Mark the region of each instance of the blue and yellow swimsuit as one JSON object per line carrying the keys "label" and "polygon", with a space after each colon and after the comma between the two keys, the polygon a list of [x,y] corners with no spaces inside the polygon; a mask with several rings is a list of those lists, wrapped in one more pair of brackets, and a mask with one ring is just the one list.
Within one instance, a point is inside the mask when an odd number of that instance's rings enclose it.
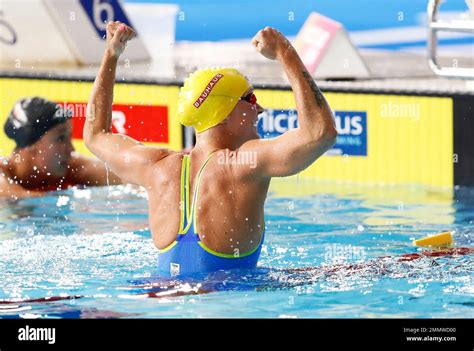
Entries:
{"label": "blue and yellow swimsuit", "polygon": [[182,162],[181,176],[180,207],[181,216],[179,232],[175,241],[167,247],[160,251],[158,267],[161,274],[172,275],[185,275],[197,273],[206,273],[220,270],[243,269],[248,269],[255,268],[259,257],[264,237],[263,232],[259,245],[254,249],[246,253],[240,253],[236,250],[235,254],[224,254],[216,252],[207,247],[200,239],[196,227],[196,207],[201,177],[203,171],[213,154],[210,154],[198,172],[191,208],[189,207],[190,161],[189,155],[184,155]]}

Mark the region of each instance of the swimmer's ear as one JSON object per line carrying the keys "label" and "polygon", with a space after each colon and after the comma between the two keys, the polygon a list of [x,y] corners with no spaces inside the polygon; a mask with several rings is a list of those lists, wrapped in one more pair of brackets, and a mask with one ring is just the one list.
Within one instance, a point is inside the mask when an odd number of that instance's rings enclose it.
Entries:
{"label": "swimmer's ear", "polygon": [[[38,146],[37,148],[35,144],[29,145],[15,151],[19,152],[21,149],[21,162],[22,161],[26,158],[31,158],[41,155],[39,151]],[[18,153],[17,154],[19,157],[20,155],[19,153]]]}

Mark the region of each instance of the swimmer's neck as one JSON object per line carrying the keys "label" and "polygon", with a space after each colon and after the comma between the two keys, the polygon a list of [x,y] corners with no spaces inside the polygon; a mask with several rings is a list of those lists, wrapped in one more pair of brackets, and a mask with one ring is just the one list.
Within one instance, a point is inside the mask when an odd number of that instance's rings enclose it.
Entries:
{"label": "swimmer's neck", "polygon": [[196,135],[196,139],[195,150],[201,150],[203,153],[208,154],[214,151],[224,149],[235,150],[239,148],[246,142],[252,139],[250,136],[246,137],[239,136],[234,133],[215,128],[211,129]]}

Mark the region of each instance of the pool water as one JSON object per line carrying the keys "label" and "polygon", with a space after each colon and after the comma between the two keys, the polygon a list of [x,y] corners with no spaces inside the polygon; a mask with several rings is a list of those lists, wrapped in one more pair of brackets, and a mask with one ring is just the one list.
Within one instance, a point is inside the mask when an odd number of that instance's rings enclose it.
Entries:
{"label": "pool water", "polygon": [[0,318],[134,318],[179,317],[384,318],[474,317],[473,255],[421,259],[408,262],[399,262],[400,255],[418,251],[410,242],[426,235],[448,230],[453,231],[457,247],[472,247],[474,228],[474,193],[472,189],[432,189],[413,187],[352,186],[328,183],[323,184],[295,179],[274,181],[266,203],[266,238],[257,270],[246,272],[218,272],[209,276],[162,280],[155,271],[158,253],[152,243],[148,229],[146,195],[143,190],[130,186],[107,187],[87,189],[71,189],[39,198],[0,203]]}

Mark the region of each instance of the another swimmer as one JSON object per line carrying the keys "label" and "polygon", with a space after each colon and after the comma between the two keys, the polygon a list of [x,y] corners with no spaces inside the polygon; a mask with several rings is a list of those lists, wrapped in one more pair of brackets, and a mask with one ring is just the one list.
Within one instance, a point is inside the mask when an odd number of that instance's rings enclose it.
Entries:
{"label": "another swimmer", "polygon": [[257,33],[251,42],[265,58],[279,61],[291,84],[298,114],[299,127],[273,139],[260,140],[256,126],[258,114],[264,111],[258,103],[252,87],[244,76],[234,68],[212,68],[199,70],[190,75],[179,92],[178,103],[178,118],[182,124],[194,127],[197,135],[196,145],[189,155],[162,148],[148,147],[126,136],[111,134],[111,111],[117,62],[126,45],[135,35],[133,29],[119,22],[110,22],[107,26],[107,42],[101,66],[90,97],[84,135],[85,143],[94,154],[109,165],[114,172],[126,181],[144,186],[148,191],[150,225],[155,245],[160,249],[159,270],[164,274],[181,275],[239,268],[252,268],[256,266],[264,236],[264,204],[271,178],[294,175],[308,167],[333,145],[337,134],[332,113],[326,101],[289,41],[277,30],[267,27]]}
{"label": "another swimmer", "polygon": [[[71,128],[70,113],[60,105],[39,97],[33,97],[20,100],[16,102],[5,123],[4,130],[7,136],[16,142],[16,148],[7,158],[0,158],[0,198],[16,199],[25,197],[40,196],[46,191],[61,190],[73,185],[107,185],[107,171],[101,161],[86,157],[75,153],[71,140]],[[110,184],[122,183],[117,176],[110,172],[108,176]]]}

